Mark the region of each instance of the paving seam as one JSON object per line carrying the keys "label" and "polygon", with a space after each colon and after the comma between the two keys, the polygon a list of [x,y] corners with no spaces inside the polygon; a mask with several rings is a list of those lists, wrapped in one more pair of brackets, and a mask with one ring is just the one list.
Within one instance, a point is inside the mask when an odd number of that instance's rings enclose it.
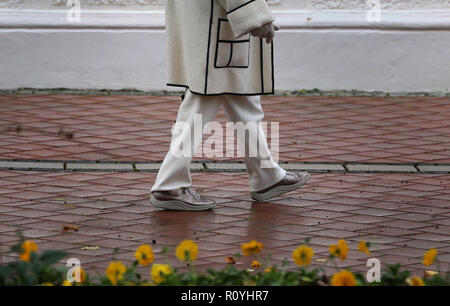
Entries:
{"label": "paving seam", "polygon": [[[162,162],[122,161],[118,162],[69,160],[35,160],[13,159],[0,159],[0,170],[31,171],[57,171],[80,172],[157,172]],[[394,173],[417,174],[450,174],[450,164],[446,163],[439,164],[403,163],[366,163],[348,162],[342,163],[320,162],[280,162],[281,166],[288,170],[295,171],[307,170],[312,173]],[[201,161],[194,161],[190,167],[192,172],[246,172],[245,164],[241,162],[219,161],[221,162]]]}

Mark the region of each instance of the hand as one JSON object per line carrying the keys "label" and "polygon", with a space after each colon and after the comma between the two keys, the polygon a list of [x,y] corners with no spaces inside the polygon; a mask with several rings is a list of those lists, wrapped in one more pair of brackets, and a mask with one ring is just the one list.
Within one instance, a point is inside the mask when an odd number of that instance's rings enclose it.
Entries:
{"label": "hand", "polygon": [[266,38],[267,45],[268,44],[270,44],[273,40],[275,36],[275,32],[279,30],[281,28],[278,26],[273,24],[273,23],[269,23],[264,25],[263,26],[252,31],[251,34],[254,36],[262,38]]}

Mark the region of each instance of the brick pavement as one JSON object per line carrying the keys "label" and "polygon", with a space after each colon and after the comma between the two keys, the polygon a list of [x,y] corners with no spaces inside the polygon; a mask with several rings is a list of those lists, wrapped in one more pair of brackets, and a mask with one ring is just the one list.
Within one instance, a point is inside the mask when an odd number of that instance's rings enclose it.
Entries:
{"label": "brick pavement", "polygon": [[[267,122],[280,121],[280,160],[287,161],[352,162],[387,162],[450,163],[450,97],[386,98],[364,97],[265,97],[263,103]],[[0,159],[92,160],[105,161],[160,161],[166,153],[170,139],[170,129],[175,118],[180,99],[178,97],[49,95],[36,96],[20,95],[0,95],[1,110],[0,115]],[[221,111],[219,118],[222,123],[225,117]]]}
{"label": "brick pavement", "polygon": [[[87,270],[101,272],[113,257],[127,261],[132,259],[135,248],[142,243],[151,243],[157,253],[155,258],[162,260],[161,247],[170,246],[172,265],[182,267],[173,256],[173,249],[182,239],[191,238],[198,242],[200,249],[197,269],[216,268],[226,265],[225,258],[237,252],[241,243],[253,238],[265,244],[264,254],[273,253],[273,263],[280,264],[308,236],[319,260],[327,256],[328,246],[340,238],[346,239],[352,249],[346,261],[338,262],[339,266],[364,271],[367,256],[356,251],[356,243],[363,238],[373,244],[373,257],[381,258],[383,264],[399,262],[414,270],[422,271],[421,257],[428,248],[438,247],[442,270],[450,270],[450,176],[446,174],[370,173],[314,173],[310,182],[299,190],[268,203],[255,203],[249,199],[245,173],[206,172],[193,174],[195,186],[206,196],[215,197],[219,207],[212,212],[192,213],[159,211],[148,205],[148,191],[155,177],[154,173],[120,172],[20,171],[0,170],[0,245],[2,250],[18,240],[15,231],[18,225],[27,238],[34,239],[42,249],[60,249],[79,259]],[[450,98],[290,97],[270,97],[263,100],[268,122],[275,119],[281,122],[281,161],[450,163]],[[168,148],[170,126],[175,117],[178,101],[177,97],[107,96],[21,96],[0,96],[0,159],[24,159],[110,161],[160,161]],[[79,226],[77,232],[61,232],[63,224]],[[239,258],[237,266],[249,268],[249,259]],[[83,250],[83,246],[98,246],[98,250]],[[4,262],[16,259],[3,255],[0,260]],[[331,264],[326,268],[333,271]]]}

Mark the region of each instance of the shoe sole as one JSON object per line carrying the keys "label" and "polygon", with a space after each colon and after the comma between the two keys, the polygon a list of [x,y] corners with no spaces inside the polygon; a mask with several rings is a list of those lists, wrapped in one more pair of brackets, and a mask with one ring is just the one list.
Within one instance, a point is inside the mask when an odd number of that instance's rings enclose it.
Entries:
{"label": "shoe sole", "polygon": [[161,201],[157,199],[152,195],[150,198],[150,201],[153,206],[159,208],[166,210],[181,211],[203,211],[210,210],[216,207],[216,204],[200,205],[191,205],[187,203],[181,201],[175,200],[165,201]]}
{"label": "shoe sole", "polygon": [[251,196],[254,200],[259,201],[266,201],[284,194],[299,188],[308,182],[309,178],[310,178],[310,174],[308,173],[303,180],[295,184],[291,185],[278,186],[267,192],[262,194],[252,193]]}

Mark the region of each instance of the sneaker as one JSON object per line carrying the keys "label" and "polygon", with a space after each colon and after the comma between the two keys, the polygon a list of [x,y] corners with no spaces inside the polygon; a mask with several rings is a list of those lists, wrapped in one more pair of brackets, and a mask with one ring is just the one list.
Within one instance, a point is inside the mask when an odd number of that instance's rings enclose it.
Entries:
{"label": "sneaker", "polygon": [[293,172],[288,172],[282,180],[276,184],[263,190],[256,192],[252,192],[251,195],[252,198],[257,201],[265,201],[281,195],[294,190],[302,186],[309,180],[310,174],[307,172],[301,172],[297,173]]}
{"label": "sneaker", "polygon": [[158,191],[152,192],[151,196],[150,201],[153,206],[167,210],[188,211],[199,211],[210,210],[216,207],[214,200],[209,199],[205,198],[201,198],[199,194],[190,188],[181,188],[180,190],[174,191]]}

